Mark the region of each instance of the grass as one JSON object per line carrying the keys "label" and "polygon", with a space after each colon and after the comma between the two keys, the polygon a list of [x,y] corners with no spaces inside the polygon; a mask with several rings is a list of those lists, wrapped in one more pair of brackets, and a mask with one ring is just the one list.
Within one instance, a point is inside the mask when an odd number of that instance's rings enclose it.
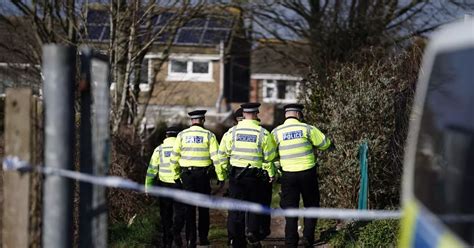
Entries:
{"label": "grass", "polygon": [[281,184],[280,184],[274,183],[276,184],[273,184],[272,198],[271,207],[274,208],[279,208],[280,206],[280,192]]}
{"label": "grass", "polygon": [[209,239],[213,245],[226,245],[227,243],[227,230],[225,226],[215,224],[211,224],[210,226],[209,235]]}
{"label": "grass", "polygon": [[158,238],[160,218],[159,213],[159,207],[156,205],[152,205],[149,210],[145,214],[137,216],[131,220],[127,223],[123,222],[112,224],[109,229],[109,246],[114,248],[137,247],[153,247]]}

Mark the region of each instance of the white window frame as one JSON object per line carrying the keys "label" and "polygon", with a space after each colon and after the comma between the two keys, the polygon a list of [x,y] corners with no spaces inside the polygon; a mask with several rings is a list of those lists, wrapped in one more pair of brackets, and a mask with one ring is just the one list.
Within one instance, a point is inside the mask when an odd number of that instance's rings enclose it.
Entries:
{"label": "white window frame", "polygon": [[[168,67],[166,81],[185,82],[215,82],[213,75],[213,62],[219,61],[221,59],[220,54],[201,54],[179,53],[174,53],[169,55],[168,60]],[[180,60],[184,60],[188,61],[187,69],[188,73],[175,73],[171,72],[171,68],[170,63],[172,59]],[[207,62],[209,63],[209,73],[192,73],[192,61]],[[162,53],[149,53],[145,55],[145,59],[153,60],[154,59],[162,59],[165,55]],[[191,61],[191,65],[189,65],[190,61]],[[150,82],[154,79],[149,80]]]}
{"label": "white window frame", "polygon": [[[189,60],[174,58],[170,58],[168,62],[168,74],[166,80],[169,81],[186,81],[209,82],[214,82],[214,80],[212,76],[213,74],[213,69],[212,62],[211,60],[197,59],[187,59]],[[187,72],[185,73],[173,72],[171,70],[171,65],[172,61],[186,61],[187,63]],[[208,73],[193,73],[192,70],[194,61],[195,62],[207,62],[208,64]]]}
{"label": "white window frame", "polygon": [[255,73],[251,75],[251,80],[258,80],[262,82],[262,96],[263,102],[268,103],[296,103],[299,99],[277,99],[278,93],[278,88],[276,83],[275,86],[275,93],[274,97],[266,97],[266,91],[268,87],[270,81],[291,81],[296,82],[296,95],[299,96],[301,88],[301,83],[302,77],[292,75],[284,74],[273,74],[259,73]]}

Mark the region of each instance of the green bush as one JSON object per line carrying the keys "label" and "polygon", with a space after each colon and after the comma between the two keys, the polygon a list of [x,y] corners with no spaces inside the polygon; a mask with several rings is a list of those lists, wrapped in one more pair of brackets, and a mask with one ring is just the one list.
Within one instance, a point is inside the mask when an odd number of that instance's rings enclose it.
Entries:
{"label": "green bush", "polygon": [[379,221],[373,221],[368,224],[361,229],[358,236],[357,243],[357,247],[395,247],[397,243],[398,232],[399,228],[399,220],[381,220]]}
{"label": "green bush", "polygon": [[336,63],[329,66],[325,80],[320,80],[320,75],[314,74],[309,77],[303,99],[306,99],[306,120],[319,128],[333,140],[338,149],[330,153],[322,153],[319,157],[320,186],[322,206],[350,208],[356,208],[359,184],[359,173],[358,150],[360,144],[366,140],[369,146],[368,158],[369,174],[369,207],[382,209],[388,207],[398,205],[402,166],[403,148],[407,133],[408,121],[418,69],[420,54],[420,49],[411,49],[382,59],[377,52],[369,53],[359,61],[348,63]]}
{"label": "green bush", "polygon": [[330,237],[329,244],[333,247],[395,247],[397,243],[399,224],[398,220],[376,220],[378,221],[366,222],[353,222],[348,224],[342,228],[336,233]]}

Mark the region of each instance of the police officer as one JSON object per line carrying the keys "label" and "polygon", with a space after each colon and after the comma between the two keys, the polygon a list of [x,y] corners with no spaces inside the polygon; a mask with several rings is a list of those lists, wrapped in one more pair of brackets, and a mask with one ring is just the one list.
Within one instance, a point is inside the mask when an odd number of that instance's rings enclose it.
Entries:
{"label": "police officer", "polygon": [[235,111],[234,115],[235,121],[236,119],[236,124],[244,119],[243,114],[243,109],[241,108],[239,108]]}
{"label": "police officer", "polygon": [[[218,148],[218,143],[214,134],[210,131],[203,128],[206,110],[198,110],[187,113],[191,119],[192,126],[182,131],[178,135],[172,151],[171,160],[172,169],[176,171],[176,173],[180,173],[184,190],[206,194],[210,194],[211,189],[210,187],[209,166],[214,163],[217,176],[219,180],[224,180],[224,175],[218,163],[219,159],[217,154]],[[186,205],[186,238],[188,247],[196,247],[196,206]],[[199,220],[198,229],[200,245],[209,245],[208,235],[209,231],[209,209],[205,208],[198,208],[199,216]]]}
{"label": "police officer", "polygon": [[[166,129],[166,138],[161,145],[160,145],[155,149],[150,161],[145,181],[145,190],[147,191],[149,187],[153,185],[156,179],[158,178],[157,183],[159,186],[176,189],[181,189],[181,185],[175,183],[176,176],[170,168],[170,155],[179,130],[179,128],[173,126]],[[175,244],[180,248],[182,244],[180,233],[184,225],[184,208],[181,203],[175,202],[171,199],[161,197],[163,198],[159,198],[161,222],[162,222],[163,238],[163,247],[171,247],[174,238]],[[173,221],[173,213],[175,214]]]}
{"label": "police officer", "polygon": [[[230,197],[237,199],[260,203],[262,194],[261,190],[263,181],[262,163],[268,163],[272,166],[270,162],[274,160],[276,156],[275,149],[275,142],[271,134],[257,123],[259,103],[247,103],[242,105],[244,119],[231,129],[229,134],[224,136],[219,147],[219,153],[222,163],[222,167],[227,168],[229,161],[231,166],[229,178],[229,193]],[[245,212],[235,211],[229,211],[227,229],[228,227],[228,234],[232,247],[246,247],[246,239],[251,244],[259,245],[261,239],[260,232],[261,215],[248,213],[246,218]],[[267,170],[270,178],[265,180],[272,180],[274,175],[274,170],[270,168]]]}
{"label": "police officer", "polygon": [[[273,181],[267,180],[262,182],[262,192],[260,204],[267,206],[271,205],[273,189]],[[263,213],[260,217],[260,229],[259,235],[262,240],[271,234],[271,216]],[[269,170],[273,170],[271,174],[275,176],[277,172],[274,162],[267,162],[262,164],[262,169],[264,169],[264,175],[269,178],[269,173],[266,172]],[[259,125],[261,125],[261,119],[257,118]]]}
{"label": "police officer", "polygon": [[[301,194],[305,208],[314,207],[318,207],[320,198],[316,167],[316,163],[313,146],[320,150],[326,150],[332,146],[331,142],[320,130],[315,127],[300,121],[302,115],[303,105],[299,104],[289,104],[284,107],[286,119],[284,123],[273,130],[272,133],[275,139],[280,159],[280,163],[283,173],[281,180],[281,208],[298,208]],[[287,217],[285,229],[285,242],[287,247],[297,247],[299,238],[297,230],[298,224],[298,218],[294,217]],[[312,247],[314,242],[314,237],[316,222],[317,220],[313,218],[305,218],[303,236],[302,242],[305,247]]]}

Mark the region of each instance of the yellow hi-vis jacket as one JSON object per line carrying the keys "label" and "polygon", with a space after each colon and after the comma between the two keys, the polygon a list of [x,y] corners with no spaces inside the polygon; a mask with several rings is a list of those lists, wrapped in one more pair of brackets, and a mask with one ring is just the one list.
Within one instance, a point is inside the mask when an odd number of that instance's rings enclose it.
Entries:
{"label": "yellow hi-vis jacket", "polygon": [[316,162],[315,156],[313,150],[313,146],[321,150],[326,150],[331,144],[331,142],[320,130],[313,126],[302,122],[294,118],[288,118],[284,123],[273,130],[272,133],[276,141],[279,155],[279,161],[283,171],[292,172],[307,170],[315,166]]}
{"label": "yellow hi-vis jacket", "polygon": [[273,177],[275,173],[274,166],[272,162],[276,156],[276,148],[274,139],[267,130],[260,126],[258,122],[254,120],[243,120],[226,133],[222,139],[219,148],[219,153],[221,165],[222,168],[228,168],[229,164],[236,167],[246,167],[249,163],[252,167],[266,169],[271,177]]}
{"label": "yellow hi-vis jacket", "polygon": [[224,175],[219,164],[218,151],[218,143],[216,137],[211,131],[207,130],[200,126],[194,125],[189,128],[184,130],[178,134],[173,149],[170,161],[172,168],[179,179],[180,167],[205,167],[209,166],[213,163],[214,164],[216,173],[219,180],[224,180]]}
{"label": "yellow hi-vis jacket", "polygon": [[153,184],[153,181],[158,173],[159,180],[166,183],[174,183],[174,180],[176,177],[170,166],[170,160],[172,149],[176,139],[176,137],[169,137],[164,140],[162,144],[155,148],[154,152],[150,160],[145,181],[145,188],[147,188]]}

